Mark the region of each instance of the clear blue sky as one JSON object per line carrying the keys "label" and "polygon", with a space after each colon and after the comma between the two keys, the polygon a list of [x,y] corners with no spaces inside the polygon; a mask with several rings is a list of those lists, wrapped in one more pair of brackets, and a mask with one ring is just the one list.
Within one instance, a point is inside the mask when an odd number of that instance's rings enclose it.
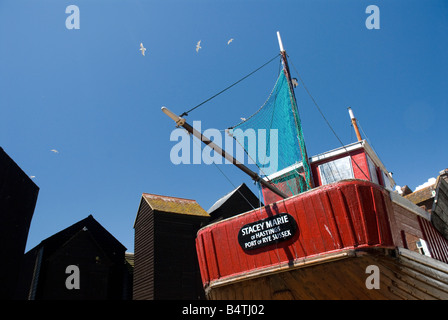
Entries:
{"label": "clear blue sky", "polygon": [[[178,113],[186,111],[266,62],[279,52],[275,31],[280,31],[291,62],[297,69],[328,120],[344,144],[355,140],[346,108],[351,106],[369,140],[399,185],[415,188],[448,167],[446,133],[448,114],[448,1],[357,0],[331,1],[196,0],[182,1],[119,0],[71,1],[52,0],[32,1],[2,0],[0,4],[0,145],[36,183],[40,191],[28,239],[27,251],[46,238],[91,214],[132,252],[134,248],[133,224],[142,192],[194,199],[206,210],[234,186],[244,182],[253,188],[252,181],[231,165],[220,166],[227,178],[213,165],[173,165],[170,160],[170,150],[176,142],[169,141],[175,124],[159,110],[164,105]],[[225,129],[257,110],[267,97],[276,80],[279,64],[273,62],[235,87],[190,114],[187,121],[201,120],[203,128]],[[298,86],[296,90],[308,153],[312,155],[341,146],[303,89]],[[365,25],[367,5],[377,5],[380,10],[380,30],[368,30]],[[80,29],[67,29],[65,8],[73,3],[80,9]],[[147,49],[145,57],[139,50],[141,41]],[[202,48],[196,53],[195,46],[200,39]]]}

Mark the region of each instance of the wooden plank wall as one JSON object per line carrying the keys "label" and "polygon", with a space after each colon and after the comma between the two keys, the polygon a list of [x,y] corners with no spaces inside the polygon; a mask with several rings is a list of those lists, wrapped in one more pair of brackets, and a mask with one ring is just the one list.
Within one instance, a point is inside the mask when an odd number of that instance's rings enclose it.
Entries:
{"label": "wooden plank wall", "polygon": [[200,277],[199,265],[195,245],[196,234],[205,218],[188,215],[178,214],[173,214],[155,211],[155,233],[154,280],[154,299],[160,299],[164,300],[173,299],[188,299],[192,300],[205,297]]}
{"label": "wooden plank wall", "polygon": [[394,235],[394,241],[397,246],[401,247],[408,248],[405,238],[407,233],[408,234],[418,238],[424,239],[419,222],[416,215],[394,202],[392,202],[393,211],[394,213],[392,217],[396,223],[392,228]]}
{"label": "wooden plank wall", "polygon": [[39,188],[35,184],[17,164],[0,147],[0,251],[2,255],[0,266],[0,300],[12,299],[19,279],[19,272],[22,259],[25,249],[30,226],[39,192]]}
{"label": "wooden plank wall", "polygon": [[142,198],[139,209],[138,218],[135,224],[134,265],[133,294],[133,300],[150,300],[154,299],[154,218],[153,211],[144,199]]}
{"label": "wooden plank wall", "polygon": [[191,215],[162,212],[152,209],[146,201],[142,198],[134,227],[135,231],[133,299],[138,300],[199,299],[205,297],[200,277],[199,265],[195,245],[196,234],[200,227],[204,224],[208,217],[200,217]]}
{"label": "wooden plank wall", "polygon": [[443,237],[440,232],[435,229],[431,222],[423,218],[419,217],[420,222],[422,226],[422,229],[424,234],[424,238],[428,244],[431,255],[433,258],[443,262],[448,263],[448,240]]}
{"label": "wooden plank wall", "polygon": [[443,237],[434,227],[431,222],[424,218],[417,215],[393,202],[394,215],[393,216],[394,222],[390,222],[393,226],[392,229],[396,245],[400,247],[408,248],[409,245],[406,240],[411,236],[425,240],[428,244],[431,255],[434,259],[448,263],[448,240]]}
{"label": "wooden plank wall", "polygon": [[448,182],[447,182],[439,176],[438,181],[437,189],[436,191],[436,195],[433,206],[432,211],[431,221],[438,231],[448,240]]}

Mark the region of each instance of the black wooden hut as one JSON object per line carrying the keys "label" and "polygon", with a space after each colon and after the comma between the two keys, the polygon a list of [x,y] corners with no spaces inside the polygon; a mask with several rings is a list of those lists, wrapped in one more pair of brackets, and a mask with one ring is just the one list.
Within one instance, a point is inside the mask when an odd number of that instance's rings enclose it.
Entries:
{"label": "black wooden hut", "polygon": [[22,260],[25,251],[28,234],[36,203],[39,191],[38,187],[12,159],[8,155],[0,146],[0,254],[1,258],[0,269],[0,299],[2,300],[14,298]]}
{"label": "black wooden hut", "polygon": [[207,212],[209,213],[210,217],[210,222],[215,222],[224,219],[258,208],[264,205],[255,194],[249,189],[245,183],[242,184],[215,202],[212,206]]}
{"label": "black wooden hut", "polygon": [[[117,300],[126,299],[126,292],[130,291],[126,282],[128,270],[126,265],[125,254],[126,248],[90,215],[83,219],[63,230],[46,239],[25,254],[24,267],[21,272],[22,280],[20,298],[34,300],[58,299],[65,300]],[[79,288],[67,284],[67,280],[70,284],[74,276],[78,276]],[[78,271],[76,275],[69,266],[75,266]]]}
{"label": "black wooden hut", "polygon": [[138,300],[200,299],[205,297],[202,286],[197,258],[195,243],[196,234],[200,227],[207,223],[209,216],[205,210],[194,200],[143,193],[134,224],[135,237],[134,254],[134,268],[133,299]]}

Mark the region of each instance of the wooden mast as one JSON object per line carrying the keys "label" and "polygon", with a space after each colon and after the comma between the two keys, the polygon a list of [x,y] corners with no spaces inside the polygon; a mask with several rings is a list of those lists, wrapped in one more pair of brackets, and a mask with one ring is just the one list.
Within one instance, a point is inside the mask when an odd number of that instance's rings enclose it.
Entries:
{"label": "wooden mast", "polygon": [[352,124],[354,128],[358,141],[361,141],[362,139],[357,123],[356,118],[354,116],[353,112],[349,106],[348,109]]}
{"label": "wooden mast", "polygon": [[182,126],[188,132],[193,135],[199,139],[206,145],[214,150],[223,157],[229,161],[245,173],[250,176],[253,180],[262,184],[262,185],[270,190],[284,199],[289,197],[273,185],[263,179],[257,174],[242,164],[238,161],[231,155],[214,143],[208,138],[188,124],[185,119],[175,114],[165,107],[162,107],[162,111],[169,117],[174,120],[177,126]]}
{"label": "wooden mast", "polygon": [[[291,107],[294,108],[294,104],[297,105],[297,102],[294,90],[294,87],[292,83],[291,76],[286,54],[279,31],[277,31],[277,35],[280,51],[281,56],[282,58],[282,62],[287,80],[290,90],[294,102]],[[312,176],[311,167],[305,146],[302,148],[300,141],[299,142],[300,151],[302,156],[302,161],[306,163],[309,170],[305,170],[306,178],[307,185],[310,189],[314,187],[314,184]],[[293,110],[294,118],[299,115]],[[295,119],[297,127],[299,125],[299,120]]]}

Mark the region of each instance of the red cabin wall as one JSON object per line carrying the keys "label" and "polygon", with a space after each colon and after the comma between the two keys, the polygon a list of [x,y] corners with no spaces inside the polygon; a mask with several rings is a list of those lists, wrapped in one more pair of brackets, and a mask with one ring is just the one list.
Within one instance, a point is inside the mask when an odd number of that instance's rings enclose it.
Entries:
{"label": "red cabin wall", "polygon": [[311,165],[314,182],[316,186],[321,186],[322,182],[318,168],[319,165],[349,156],[351,157],[351,162],[353,170],[354,178],[358,179],[371,181],[366,155],[364,149],[357,149],[359,150],[350,151],[348,154],[344,153],[334,157],[328,158],[324,160],[313,162]]}
{"label": "red cabin wall", "polygon": [[352,165],[353,170],[355,179],[359,179],[372,181],[371,177],[370,177],[368,165],[366,156],[365,152],[362,148],[361,150],[357,150],[350,153]]}

